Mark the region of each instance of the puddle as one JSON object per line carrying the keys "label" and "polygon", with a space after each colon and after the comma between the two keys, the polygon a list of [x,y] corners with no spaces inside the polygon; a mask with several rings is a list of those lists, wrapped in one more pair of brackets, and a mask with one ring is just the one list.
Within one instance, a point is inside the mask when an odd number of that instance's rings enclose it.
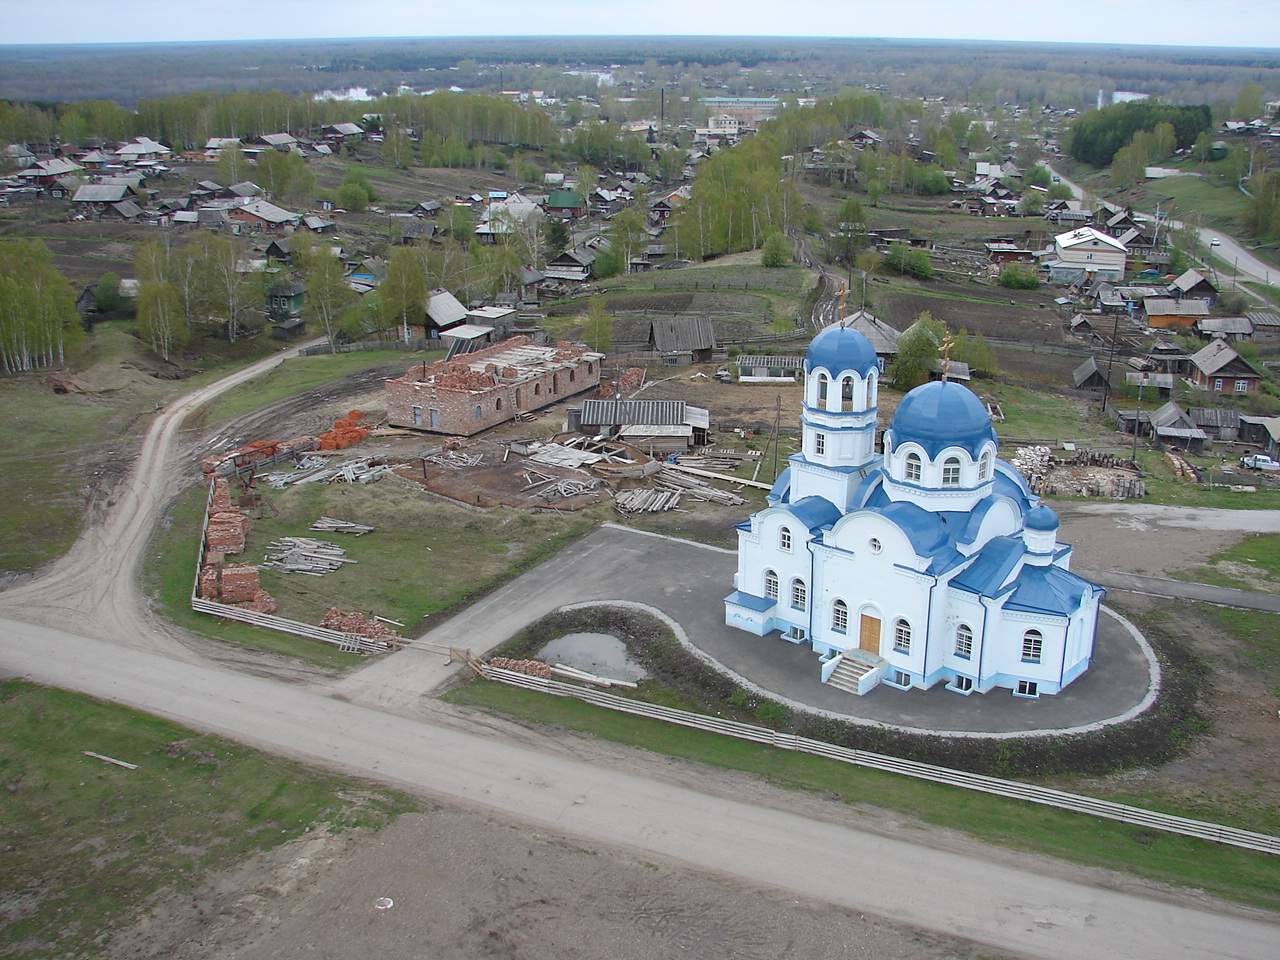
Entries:
{"label": "puddle", "polygon": [[573,667],[605,678],[638,682],[650,676],[645,668],[631,658],[624,644],[614,636],[598,633],[573,633],[549,642],[536,657],[544,662]]}

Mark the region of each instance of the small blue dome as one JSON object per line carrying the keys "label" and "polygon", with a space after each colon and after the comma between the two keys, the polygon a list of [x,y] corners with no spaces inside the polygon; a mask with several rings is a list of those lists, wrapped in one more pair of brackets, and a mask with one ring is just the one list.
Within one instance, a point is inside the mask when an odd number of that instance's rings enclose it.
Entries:
{"label": "small blue dome", "polygon": [[833,324],[821,331],[810,344],[806,356],[805,371],[809,373],[816,368],[824,368],[837,377],[842,371],[851,370],[864,377],[873,369],[878,372],[879,366],[874,348],[866,336],[856,330]]}
{"label": "small blue dome", "polygon": [[1029,530],[1048,532],[1057,530],[1060,526],[1059,519],[1054,511],[1049,507],[1042,504],[1032,509],[1027,515],[1025,522],[1025,528]]}
{"label": "small blue dome", "polygon": [[983,445],[997,438],[989,415],[983,404],[973,392],[959,383],[948,381],[934,381],[916,388],[908,393],[899,404],[890,428],[894,448],[908,442],[918,443],[933,457],[947,446],[959,446],[977,458]]}

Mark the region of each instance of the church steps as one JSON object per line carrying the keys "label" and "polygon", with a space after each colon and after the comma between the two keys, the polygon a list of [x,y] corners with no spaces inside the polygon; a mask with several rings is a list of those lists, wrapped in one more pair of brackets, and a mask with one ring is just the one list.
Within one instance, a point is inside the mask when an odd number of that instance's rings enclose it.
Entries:
{"label": "church steps", "polygon": [[855,657],[842,656],[834,671],[826,682],[831,685],[856,695],[860,694],[860,684],[864,677],[882,665],[884,661]]}

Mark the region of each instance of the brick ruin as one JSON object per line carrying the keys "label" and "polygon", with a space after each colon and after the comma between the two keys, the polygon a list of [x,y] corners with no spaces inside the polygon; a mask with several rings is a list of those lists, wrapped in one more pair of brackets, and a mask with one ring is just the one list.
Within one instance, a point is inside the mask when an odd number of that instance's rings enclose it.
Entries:
{"label": "brick ruin", "polygon": [[514,418],[519,413],[535,410],[600,385],[602,354],[563,340],[552,346],[538,346],[527,336],[517,336],[501,343],[455,359],[415,365],[402,377],[385,381],[388,422],[396,426],[466,437]]}

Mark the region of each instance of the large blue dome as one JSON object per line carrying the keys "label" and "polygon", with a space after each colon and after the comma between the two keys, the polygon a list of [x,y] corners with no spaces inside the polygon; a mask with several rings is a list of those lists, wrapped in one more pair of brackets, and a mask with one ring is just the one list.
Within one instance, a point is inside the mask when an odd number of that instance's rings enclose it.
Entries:
{"label": "large blue dome", "polygon": [[807,374],[816,368],[824,368],[834,376],[838,376],[842,371],[851,370],[864,377],[874,369],[878,372],[879,366],[875,350],[866,336],[856,330],[833,324],[821,331],[810,344],[806,356],[805,369]]}
{"label": "large blue dome", "polygon": [[976,459],[983,445],[996,437],[988,412],[975,394],[961,384],[950,381],[934,381],[916,388],[908,393],[899,404],[890,428],[894,448],[908,442],[918,443],[933,457],[947,446],[959,446],[966,450]]}

